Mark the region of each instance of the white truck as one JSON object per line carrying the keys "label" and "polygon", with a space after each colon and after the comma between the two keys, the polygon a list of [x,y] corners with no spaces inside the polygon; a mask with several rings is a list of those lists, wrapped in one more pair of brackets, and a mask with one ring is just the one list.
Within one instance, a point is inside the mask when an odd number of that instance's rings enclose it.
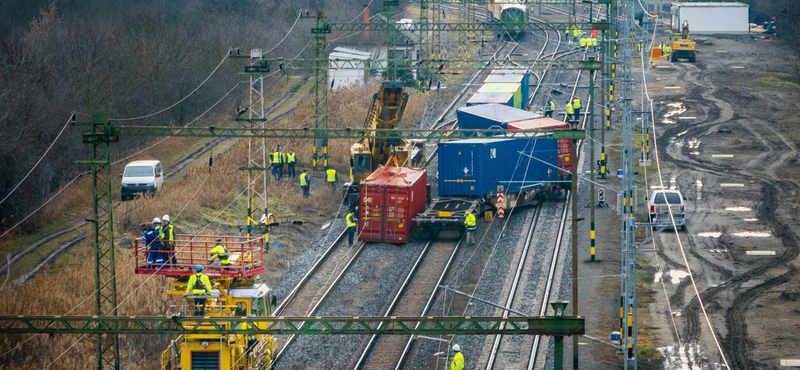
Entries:
{"label": "white truck", "polygon": [[[667,224],[671,224],[674,217],[674,226],[684,231],[686,230],[686,218],[685,213],[686,211],[685,198],[679,190],[655,190],[648,199],[649,217],[650,223]],[[670,209],[672,212],[672,218],[670,216]]]}

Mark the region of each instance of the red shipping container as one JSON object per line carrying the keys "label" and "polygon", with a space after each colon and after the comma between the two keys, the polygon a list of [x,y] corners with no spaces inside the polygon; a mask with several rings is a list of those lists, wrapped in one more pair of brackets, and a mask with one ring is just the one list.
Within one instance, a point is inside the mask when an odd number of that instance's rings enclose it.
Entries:
{"label": "red shipping container", "polygon": [[[533,119],[508,123],[508,130],[567,130],[571,128],[568,123],[547,117]],[[572,141],[568,139],[558,139],[558,159],[559,167],[567,171],[572,172],[571,150],[572,146]],[[565,178],[569,175],[567,172],[559,171],[559,177]]]}
{"label": "red shipping container", "polygon": [[412,219],[425,210],[427,173],[426,169],[389,166],[381,166],[360,184],[359,228],[360,232],[359,239],[370,242],[407,243],[416,225]]}

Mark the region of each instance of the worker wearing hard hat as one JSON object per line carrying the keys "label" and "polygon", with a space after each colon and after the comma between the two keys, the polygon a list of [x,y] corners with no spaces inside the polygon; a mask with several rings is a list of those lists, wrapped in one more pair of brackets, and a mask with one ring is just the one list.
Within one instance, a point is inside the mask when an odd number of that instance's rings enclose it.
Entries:
{"label": "worker wearing hard hat", "polygon": [[[208,276],[202,273],[203,269],[202,265],[196,265],[195,268],[196,273],[190,276],[185,293],[185,295],[192,294],[196,295],[210,293],[212,286]],[[195,311],[194,310],[195,316],[204,316],[206,298],[193,298]]]}
{"label": "worker wearing hard hat", "polygon": [[161,236],[162,244],[162,248],[167,251],[168,259],[170,264],[176,265],[177,263],[175,252],[175,237],[174,226],[171,224],[169,215],[164,215],[162,218],[162,226],[161,228],[162,232]]}
{"label": "worker wearing hard hat", "polygon": [[164,262],[164,258],[162,253],[160,253],[161,245],[159,234],[157,229],[153,223],[149,222],[144,225],[143,238],[147,252],[147,264],[148,268],[159,268]]}
{"label": "worker wearing hard hat", "polygon": [[230,265],[230,261],[228,255],[228,251],[226,247],[222,243],[222,239],[216,239],[214,248],[210,251],[210,258],[208,262],[209,264],[213,263],[217,265],[228,266]]}
{"label": "worker wearing hard hat", "polygon": [[452,348],[454,352],[453,358],[450,366],[450,370],[463,370],[465,367],[465,362],[463,354],[461,353],[461,349],[459,344],[454,344]]}
{"label": "worker wearing hard hat", "polygon": [[476,217],[472,212],[468,212],[465,219],[464,223],[466,230],[466,244],[475,244],[474,238],[474,234],[476,230]]}

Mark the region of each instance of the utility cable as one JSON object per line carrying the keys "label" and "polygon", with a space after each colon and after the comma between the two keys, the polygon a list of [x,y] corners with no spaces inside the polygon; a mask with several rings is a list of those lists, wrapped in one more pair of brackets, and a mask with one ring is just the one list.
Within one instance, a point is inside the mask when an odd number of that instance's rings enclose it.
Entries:
{"label": "utility cable", "polygon": [[302,13],[302,11],[298,13],[298,15],[293,24],[288,31],[280,41],[273,47],[269,50],[263,53],[262,56],[267,54],[273,51],[285,41],[286,39],[291,33],[301,17]]}
{"label": "utility cable", "polygon": [[181,103],[191,96],[203,86],[219,69],[222,65],[227,59],[228,55],[226,54],[212,72],[193,90],[185,96],[173,104],[167,107],[155,112],[148,114],[136,117],[122,118],[116,118],[110,120],[112,121],[127,121],[138,120],[155,116],[169,110],[174,107]]}
{"label": "utility cable", "polygon": [[45,151],[30,170],[27,173],[7,195],[0,201],[0,205],[4,203],[19,187],[31,174],[37,167],[52,148],[72,121],[72,117],[73,117],[75,113],[74,111],[70,117],[61,129],[54,140],[53,140]]}

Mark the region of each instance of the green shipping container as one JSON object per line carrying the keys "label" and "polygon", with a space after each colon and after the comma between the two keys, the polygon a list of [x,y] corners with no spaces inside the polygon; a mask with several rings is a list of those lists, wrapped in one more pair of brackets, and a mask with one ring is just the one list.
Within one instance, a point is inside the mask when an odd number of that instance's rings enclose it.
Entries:
{"label": "green shipping container", "polygon": [[522,94],[521,83],[484,83],[478,91],[478,93],[510,93],[514,95],[513,107],[520,109],[527,109],[527,102],[523,103]]}

